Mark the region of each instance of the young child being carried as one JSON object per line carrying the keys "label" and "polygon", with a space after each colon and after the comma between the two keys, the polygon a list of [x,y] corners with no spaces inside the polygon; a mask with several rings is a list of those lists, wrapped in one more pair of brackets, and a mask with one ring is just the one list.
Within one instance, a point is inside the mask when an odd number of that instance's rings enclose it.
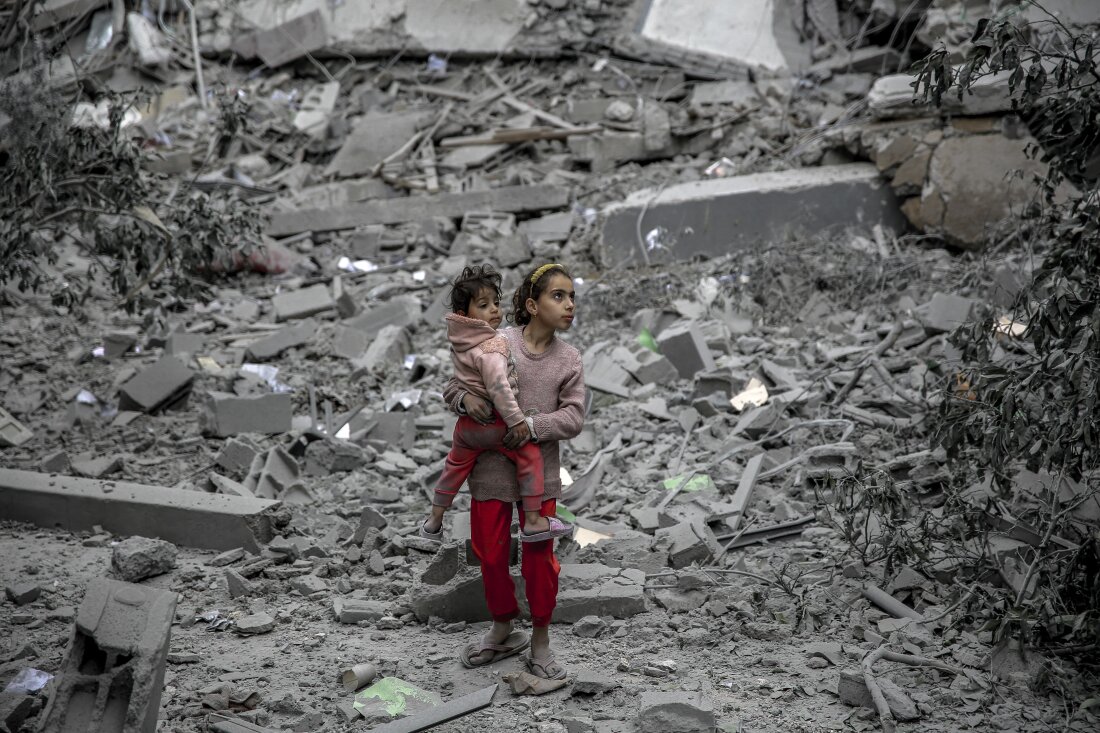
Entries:
{"label": "young child being carried", "polygon": [[[573,527],[556,518],[540,516],[544,490],[544,465],[539,445],[529,440],[533,429],[518,405],[515,366],[507,339],[496,330],[501,323],[501,275],[489,266],[465,267],[453,284],[450,295],[452,312],[445,317],[450,344],[455,379],[463,390],[492,402],[494,413],[490,422],[481,422],[468,415],[460,416],[455,428],[451,448],[435,491],[430,516],[420,525],[420,536],[434,540],[442,539],[442,516],[471,473],[479,455],[488,450],[500,452],[515,464],[525,520],[520,539],[525,542],[537,542],[568,535]],[[506,434],[513,434],[523,445],[514,451],[503,444]]]}

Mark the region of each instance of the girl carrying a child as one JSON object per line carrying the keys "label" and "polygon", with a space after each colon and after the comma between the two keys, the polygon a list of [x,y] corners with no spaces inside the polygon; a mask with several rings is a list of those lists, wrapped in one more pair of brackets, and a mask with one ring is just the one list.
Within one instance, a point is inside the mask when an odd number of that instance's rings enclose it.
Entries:
{"label": "girl carrying a child", "polygon": [[[513,296],[512,326],[501,331],[516,366],[518,406],[527,418],[506,432],[502,443],[512,452],[531,442],[540,448],[543,467],[543,495],[538,515],[548,518],[556,516],[556,500],[561,496],[559,441],[574,438],[583,427],[585,389],[581,356],[576,348],[555,337],[559,331],[569,331],[575,314],[576,298],[572,277],[561,264],[545,264],[528,273]],[[533,626],[531,637],[513,627],[519,609],[509,571],[512,514],[518,509],[521,539],[526,521],[516,466],[503,453],[488,449],[480,454],[470,476],[472,545],[480,564],[486,601],[494,622],[483,638],[464,647],[459,657],[467,668],[486,665],[531,647],[526,662],[531,674],[556,680],[567,676],[565,671],[554,659],[547,631],[556,602],[560,566],[554,554],[553,539],[522,543],[521,571]],[[455,411],[485,425],[495,422],[492,402],[468,392],[453,378],[444,391],[444,398]]]}

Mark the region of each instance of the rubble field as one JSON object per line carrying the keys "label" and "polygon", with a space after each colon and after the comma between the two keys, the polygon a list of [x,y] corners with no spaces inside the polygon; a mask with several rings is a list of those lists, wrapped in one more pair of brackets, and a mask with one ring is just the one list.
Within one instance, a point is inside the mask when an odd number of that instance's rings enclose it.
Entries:
{"label": "rubble field", "polygon": [[[1095,671],[1081,656],[1020,649],[969,603],[987,586],[1033,595],[1033,548],[1080,545],[1031,528],[979,483],[963,494],[993,529],[965,556],[917,536],[916,528],[945,520],[953,467],[931,436],[945,389],[965,395],[960,354],[947,335],[979,315],[993,314],[1004,350],[1023,332],[1012,310],[1036,263],[1016,242],[1011,219],[1030,199],[1041,163],[1024,152],[1033,141],[998,77],[942,109],[914,103],[908,66],[941,41],[961,55],[987,2],[792,0],[699,3],[691,12],[663,0],[479,0],[213,1],[43,0],[0,9],[0,90],[0,176],[26,143],[3,95],[35,86],[73,100],[73,126],[111,130],[111,103],[155,200],[124,213],[172,248],[169,213],[183,200],[243,202],[260,231],[202,265],[207,294],[175,293],[153,274],[120,296],[111,268],[90,245],[114,230],[96,218],[34,236],[45,252],[38,293],[7,280],[0,301],[0,733],[91,729],[122,732],[408,731],[576,733],[1094,731],[1100,723]],[[457,654],[489,627],[464,490],[445,519],[442,545],[418,536],[457,421],[441,397],[452,368],[442,325],[449,282],[466,266],[485,261],[504,274],[504,307],[524,274],[542,262],[563,262],[575,278],[578,317],[564,338],[584,355],[586,427],[563,445],[560,516],[576,526],[557,546],[561,583],[550,641],[566,681],[527,675],[521,656],[466,670]],[[1020,496],[1079,489],[1021,469],[1014,480]],[[1085,537],[1100,523],[1100,498],[1076,503],[1067,521]],[[1095,28],[1096,11],[1068,0],[1048,4],[1068,25]],[[81,305],[61,305],[57,293],[78,284],[88,292]],[[518,537],[513,538],[513,574],[522,597]]]}

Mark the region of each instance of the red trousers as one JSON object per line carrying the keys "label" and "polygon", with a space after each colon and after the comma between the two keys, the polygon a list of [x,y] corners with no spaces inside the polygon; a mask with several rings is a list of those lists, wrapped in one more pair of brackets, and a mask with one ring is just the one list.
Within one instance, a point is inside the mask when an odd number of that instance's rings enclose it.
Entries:
{"label": "red trousers", "polygon": [[[512,504],[499,500],[473,501],[471,508],[471,539],[473,549],[479,560],[487,604],[494,621],[506,622],[518,617],[519,610],[509,566],[511,543]],[[553,551],[554,539],[537,542],[521,543],[521,570],[533,626],[544,627],[549,626],[556,603],[560,566]],[[550,517],[556,514],[556,501],[551,499],[542,503],[539,515]],[[519,521],[521,532],[525,522],[525,514],[520,510]],[[522,507],[518,501],[516,507]]]}
{"label": "red trousers", "polygon": [[471,473],[478,458],[483,452],[491,450],[501,453],[515,464],[523,511],[540,511],[544,490],[544,467],[540,447],[530,441],[518,450],[510,450],[503,445],[503,438],[508,429],[501,417],[494,412],[494,421],[488,425],[483,425],[469,416],[461,416],[456,424],[451,448],[446,459],[445,467],[436,487],[433,501],[433,505],[450,507],[454,498]]}

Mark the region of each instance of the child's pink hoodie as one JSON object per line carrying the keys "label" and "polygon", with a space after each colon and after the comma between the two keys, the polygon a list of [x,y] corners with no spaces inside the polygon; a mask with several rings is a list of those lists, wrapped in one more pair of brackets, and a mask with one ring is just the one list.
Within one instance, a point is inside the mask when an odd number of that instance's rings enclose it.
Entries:
{"label": "child's pink hoodie", "polygon": [[508,427],[514,427],[525,420],[517,402],[518,384],[514,371],[507,339],[486,322],[451,313],[445,316],[452,352],[454,376],[461,389],[490,401]]}

